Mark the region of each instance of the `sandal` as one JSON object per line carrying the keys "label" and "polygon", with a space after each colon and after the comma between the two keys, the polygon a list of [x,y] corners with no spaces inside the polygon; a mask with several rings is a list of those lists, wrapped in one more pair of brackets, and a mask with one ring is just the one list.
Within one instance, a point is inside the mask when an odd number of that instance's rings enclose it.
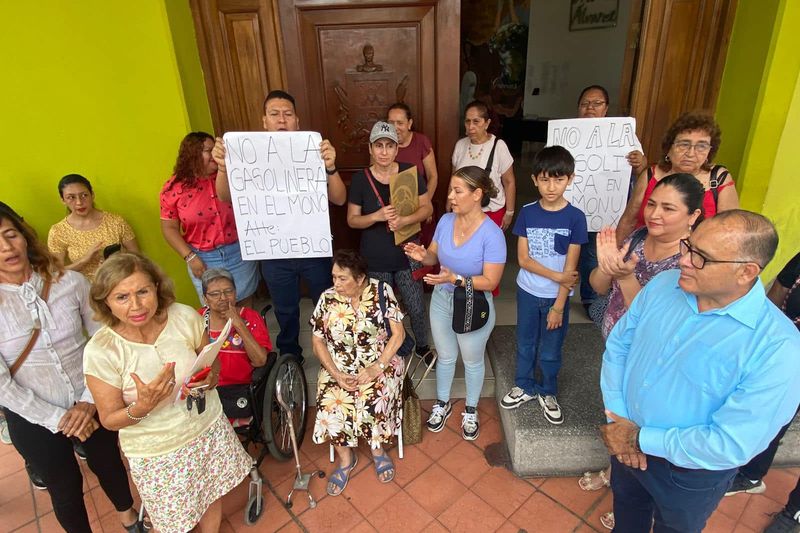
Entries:
{"label": "sandal", "polygon": [[[123,524],[121,525],[127,533],[144,533],[150,528],[145,528],[144,520],[139,520],[137,515],[137,520],[132,524],[127,526]],[[137,513],[138,516],[138,510]]]}
{"label": "sandal", "polygon": [[601,470],[598,472],[585,472],[578,482],[581,489],[585,491],[594,491],[599,490],[605,487],[610,487],[610,480],[606,477],[605,470]]}
{"label": "sandal", "polygon": [[606,528],[610,530],[613,530],[615,526],[615,518],[613,512],[608,512],[601,515],[600,520],[601,524]]}
{"label": "sandal", "polygon": [[341,494],[348,484],[350,475],[357,464],[358,460],[358,454],[354,451],[354,458],[352,463],[347,467],[340,467],[335,469],[329,477],[329,482],[326,489],[327,494],[331,496],[337,496]]}
{"label": "sandal", "polygon": [[[378,455],[373,454],[373,458],[377,477],[380,482],[385,483],[389,483],[393,480],[395,475],[394,465],[390,457],[385,452]],[[382,475],[387,472],[392,472],[388,477],[382,477]]]}

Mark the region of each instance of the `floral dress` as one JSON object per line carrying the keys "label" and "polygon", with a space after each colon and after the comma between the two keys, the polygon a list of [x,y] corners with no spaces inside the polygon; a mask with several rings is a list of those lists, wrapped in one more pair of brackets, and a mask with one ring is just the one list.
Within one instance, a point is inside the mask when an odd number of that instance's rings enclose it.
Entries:
{"label": "floral dress", "polygon": [[[644,247],[646,239],[643,239],[634,246],[633,253],[637,254],[639,260],[634,269],[634,275],[642,288],[656,275],[667,270],[679,268],[678,263],[681,257],[680,252],[659,261],[649,261],[645,258]],[[604,315],[601,329],[603,337],[607,338],[614,326],[627,310],[622,292],[617,281],[613,279],[608,298],[608,305]],[[624,241],[629,243],[633,234]]]}
{"label": "floral dress", "polygon": [[[390,442],[401,422],[400,405],[404,362],[395,354],[381,376],[371,383],[359,386],[357,391],[344,390],[323,366],[319,369],[316,418],[312,440],[319,444],[329,440],[335,445],[356,447],[359,437],[366,439],[373,449]],[[356,376],[364,368],[374,363],[379,357],[388,339],[384,318],[380,308],[377,280],[371,278],[363,292],[357,309],[352,307],[349,298],[341,296],[331,287],[321,295],[310,321],[313,334],[324,340],[334,363],[340,371]],[[403,317],[390,285],[383,284],[387,319],[400,322]]]}

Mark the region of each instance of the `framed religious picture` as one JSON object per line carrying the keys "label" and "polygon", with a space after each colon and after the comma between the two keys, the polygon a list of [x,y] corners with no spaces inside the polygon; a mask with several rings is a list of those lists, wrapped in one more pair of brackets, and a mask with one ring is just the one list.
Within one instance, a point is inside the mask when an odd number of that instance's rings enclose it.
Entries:
{"label": "framed religious picture", "polygon": [[616,26],[618,18],[619,6],[619,0],[571,0],[569,31],[574,31],[596,29]]}

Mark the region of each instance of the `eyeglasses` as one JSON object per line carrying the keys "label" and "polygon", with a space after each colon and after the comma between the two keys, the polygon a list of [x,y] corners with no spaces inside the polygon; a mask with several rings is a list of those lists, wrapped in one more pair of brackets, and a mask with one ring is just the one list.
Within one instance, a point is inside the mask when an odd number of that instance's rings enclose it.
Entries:
{"label": "eyeglasses", "polygon": [[690,262],[694,268],[699,270],[704,268],[707,263],[717,263],[740,264],[754,263],[763,271],[763,267],[755,261],[747,260],[715,260],[707,258],[707,257],[694,248],[692,246],[688,239],[680,239],[680,251],[681,255],[690,254]]}
{"label": "eyeglasses", "polygon": [[83,201],[87,200],[91,197],[91,193],[83,192],[85,193],[73,194],[69,194],[63,197],[65,201],[71,203],[76,201],[79,199]]}
{"label": "eyeglasses", "polygon": [[205,295],[207,299],[219,300],[222,296],[227,297],[235,294],[235,288],[229,288],[224,290],[208,292]]}
{"label": "eyeglasses", "polygon": [[607,104],[607,102],[603,101],[582,101],[579,105],[580,108],[597,108],[602,107],[602,106]]}
{"label": "eyeglasses", "polygon": [[685,153],[694,148],[695,152],[700,154],[704,154],[709,152],[712,146],[710,143],[703,141],[693,144],[687,140],[682,141],[678,141],[673,143],[673,147],[675,147],[678,152]]}

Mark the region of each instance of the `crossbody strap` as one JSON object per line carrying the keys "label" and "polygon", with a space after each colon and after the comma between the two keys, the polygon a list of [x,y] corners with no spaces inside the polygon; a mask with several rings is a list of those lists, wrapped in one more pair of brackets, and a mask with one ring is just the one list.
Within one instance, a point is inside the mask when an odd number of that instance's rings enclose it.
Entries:
{"label": "crossbody strap", "polygon": [[[30,338],[23,351],[9,369],[9,373],[12,378],[26,360],[33,348],[40,334],[41,328],[37,326],[33,331]],[[48,298],[51,285],[51,279],[49,278],[45,280],[41,296],[42,299],[46,302]]]}
{"label": "crossbody strap", "polygon": [[490,175],[491,174],[494,156],[498,140],[497,136],[495,136],[494,142],[488,158],[486,168],[485,166],[486,173],[487,171]]}
{"label": "crossbody strap", "polygon": [[[386,207],[382,197],[381,197],[373,180],[374,179],[368,167],[364,169],[367,180],[371,187],[381,208]],[[387,232],[391,232],[388,222],[385,223]]]}

